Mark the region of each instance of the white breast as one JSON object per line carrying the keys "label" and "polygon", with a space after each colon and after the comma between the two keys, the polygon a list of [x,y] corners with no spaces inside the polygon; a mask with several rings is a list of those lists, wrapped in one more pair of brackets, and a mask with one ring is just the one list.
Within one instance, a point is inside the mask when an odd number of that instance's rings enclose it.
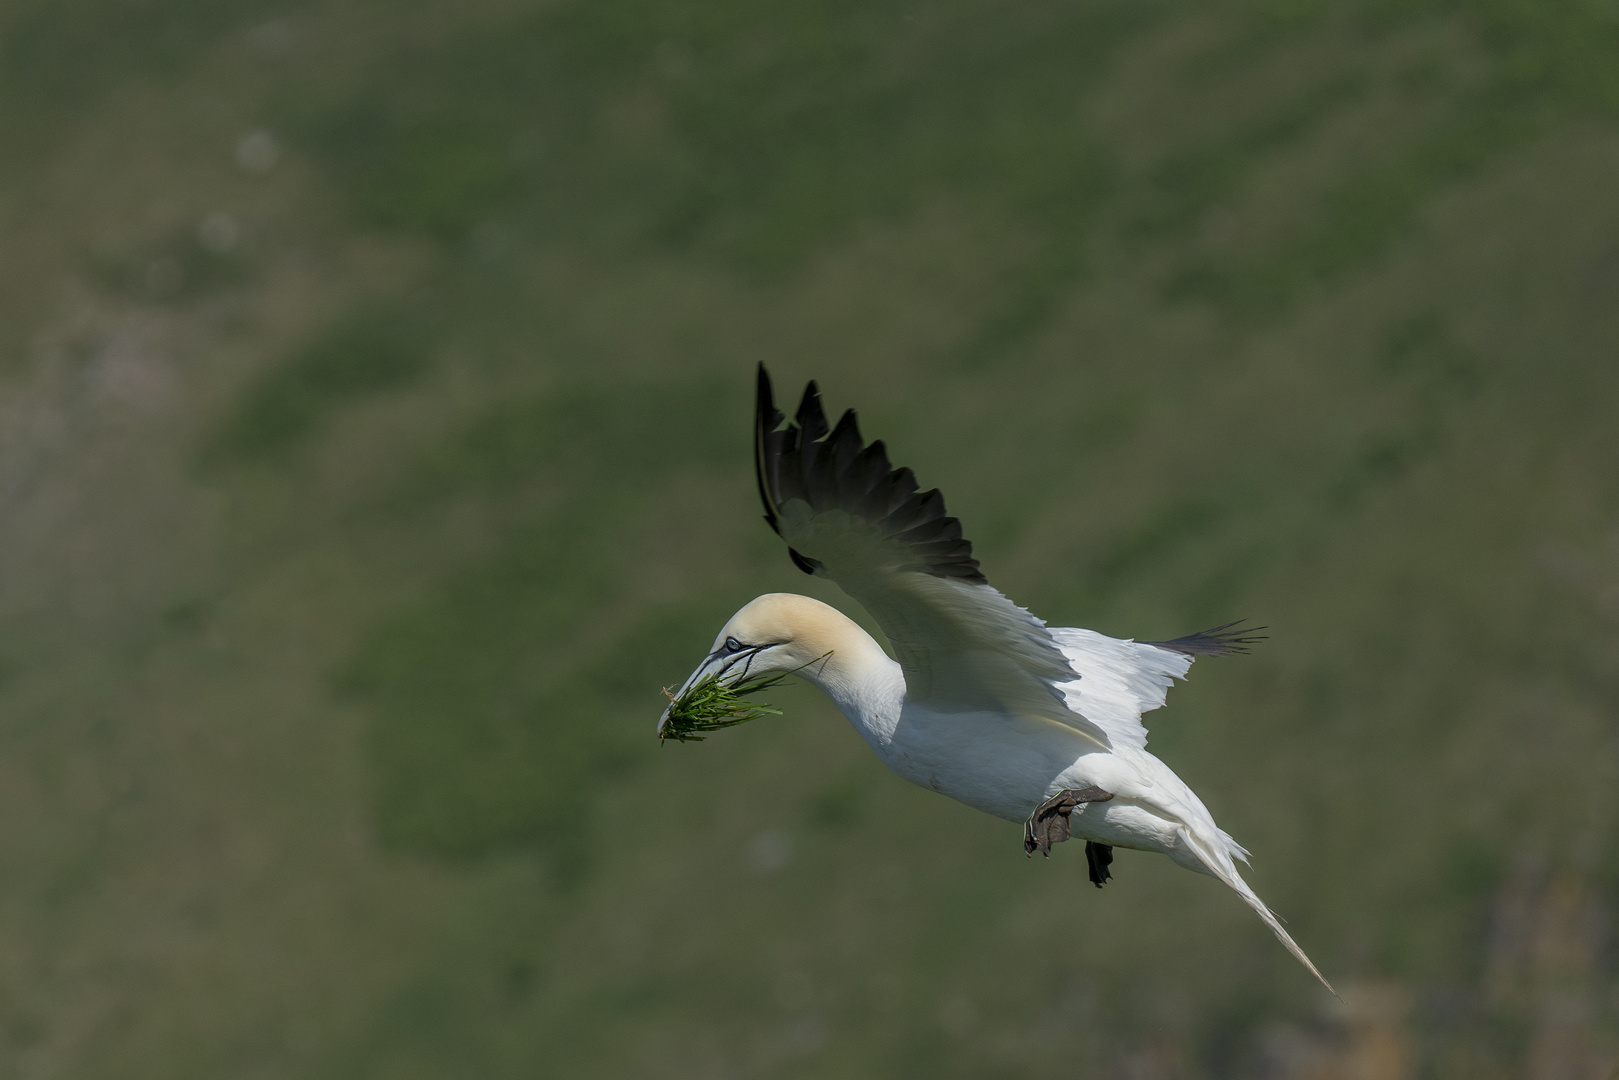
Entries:
{"label": "white breast", "polygon": [[1053,791],[1052,784],[1062,775],[1072,772],[1078,759],[1100,748],[1071,728],[1045,719],[1012,717],[974,712],[940,712],[907,703],[885,743],[872,745],[882,759],[901,777],[997,817],[1021,822]]}

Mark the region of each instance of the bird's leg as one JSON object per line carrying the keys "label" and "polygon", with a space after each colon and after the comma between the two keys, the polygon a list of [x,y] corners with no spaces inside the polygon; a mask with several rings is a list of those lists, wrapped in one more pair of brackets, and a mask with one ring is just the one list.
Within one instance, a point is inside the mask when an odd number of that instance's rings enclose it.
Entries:
{"label": "bird's leg", "polygon": [[1090,880],[1098,888],[1102,888],[1104,883],[1112,878],[1108,869],[1113,859],[1112,846],[1092,841],[1087,841],[1085,848]]}
{"label": "bird's leg", "polygon": [[[1112,799],[1114,795],[1095,786],[1088,786],[1082,789],[1065,789],[1038,805],[1025,823],[1024,849],[1028,857],[1038,850],[1047,858],[1052,845],[1072,838],[1070,816],[1075,807],[1091,802],[1100,802]],[[1096,876],[1096,871],[1092,869],[1092,881]]]}

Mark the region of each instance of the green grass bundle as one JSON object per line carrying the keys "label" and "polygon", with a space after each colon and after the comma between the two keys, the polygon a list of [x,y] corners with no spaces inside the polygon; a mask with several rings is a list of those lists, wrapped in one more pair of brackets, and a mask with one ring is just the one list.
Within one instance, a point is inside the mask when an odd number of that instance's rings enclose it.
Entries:
{"label": "green grass bundle", "polygon": [[832,655],[828,653],[793,670],[746,677],[729,686],[721,683],[716,675],[705,675],[678,697],[665,688],[664,693],[672,702],[668,717],[659,729],[659,740],[704,741],[704,733],[738,725],[766,715],[781,715],[780,710],[765,702],[749,700],[752,696],[777,685],[789,676]]}
{"label": "green grass bundle", "polygon": [[677,698],[666,688],[664,692],[673,702],[667,719],[659,731],[659,739],[674,739],[678,741],[703,741],[705,733],[745,723],[765,715],[780,715],[780,710],[767,703],[747,699],[779,683],[790,673],[777,672],[769,674],[744,678],[731,687],[721,683],[716,675],[708,675],[696,682]]}

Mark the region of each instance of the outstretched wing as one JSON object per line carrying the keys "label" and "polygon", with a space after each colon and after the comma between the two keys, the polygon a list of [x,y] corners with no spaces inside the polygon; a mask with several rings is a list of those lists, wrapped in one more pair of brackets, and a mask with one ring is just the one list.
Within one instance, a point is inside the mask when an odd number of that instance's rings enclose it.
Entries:
{"label": "outstretched wing", "polygon": [[1113,745],[1146,746],[1147,733],[1140,716],[1163,705],[1172,680],[1185,678],[1193,662],[1200,656],[1222,656],[1248,652],[1246,646],[1265,639],[1255,633],[1265,627],[1240,628],[1236,622],[1169,641],[1147,642],[1112,638],[1092,630],[1075,628],[1050,628],[1050,632],[1079,678],[1063,686],[1067,704],[1106,732]]}
{"label": "outstretched wing", "polygon": [[755,441],[757,477],[767,523],[787,542],[793,563],[806,572],[831,579],[866,608],[888,636],[905,675],[909,697],[941,711],[993,711],[1043,717],[1071,726],[1104,746],[1112,746],[1109,730],[1069,707],[1067,686],[1077,679],[1068,657],[1043,622],[988,585],[956,518],[948,517],[939,491],[919,492],[911,469],[891,467],[882,442],[863,443],[853,409],[844,413],[834,429],[828,426],[814,382],[808,385],[793,424],[775,408],[770,380],[762,364],[759,370]]}
{"label": "outstretched wing", "polygon": [[1173,679],[1185,677],[1195,657],[1176,651],[1169,651],[1156,644],[1117,639],[1086,629],[1053,627],[1050,631],[1079,677],[1063,687],[1068,706],[1104,730],[1112,744],[1145,748],[1148,733],[1141,721],[1142,714],[1162,706]]}

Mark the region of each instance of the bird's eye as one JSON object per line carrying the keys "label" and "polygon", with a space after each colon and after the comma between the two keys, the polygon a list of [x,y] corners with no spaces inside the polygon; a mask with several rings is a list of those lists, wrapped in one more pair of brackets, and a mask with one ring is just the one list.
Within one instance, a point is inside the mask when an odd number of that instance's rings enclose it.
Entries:
{"label": "bird's eye", "polygon": [[745,647],[733,637],[728,637],[723,645],[727,653],[736,653],[741,651]]}

